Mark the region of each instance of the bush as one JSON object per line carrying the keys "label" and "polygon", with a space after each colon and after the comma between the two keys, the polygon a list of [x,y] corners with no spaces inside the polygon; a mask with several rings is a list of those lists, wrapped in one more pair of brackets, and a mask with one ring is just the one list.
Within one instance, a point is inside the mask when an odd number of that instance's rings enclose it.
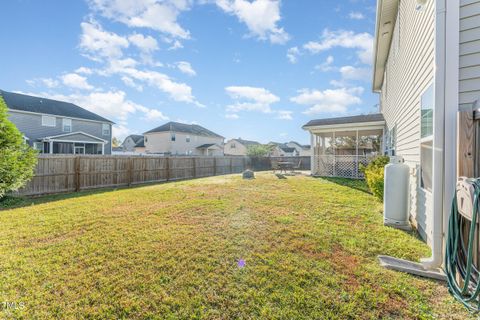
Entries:
{"label": "bush", "polygon": [[24,141],[22,133],[16,127],[13,123],[8,120],[7,107],[2,97],[0,95],[0,200],[4,197],[7,192],[15,191],[25,185],[32,177],[34,173],[34,168],[37,162],[37,152],[28,146]]}
{"label": "bush", "polygon": [[361,165],[360,170],[364,173],[367,184],[372,194],[376,197],[381,201],[383,201],[384,183],[384,169],[385,165],[389,163],[389,156],[378,156],[366,166]]}

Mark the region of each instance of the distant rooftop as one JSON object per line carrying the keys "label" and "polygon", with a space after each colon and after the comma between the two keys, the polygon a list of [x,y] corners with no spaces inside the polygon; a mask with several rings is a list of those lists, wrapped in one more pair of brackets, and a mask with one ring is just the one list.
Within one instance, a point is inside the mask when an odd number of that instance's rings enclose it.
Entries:
{"label": "distant rooftop", "polygon": [[223,136],[217,134],[199,125],[193,124],[187,124],[176,122],[169,122],[167,123],[144,133],[167,132],[179,132],[188,133],[194,135],[206,136],[213,137],[223,138]]}
{"label": "distant rooftop", "polygon": [[328,118],[312,120],[303,126],[303,128],[314,126],[332,125],[341,124],[359,123],[374,122],[384,121],[383,115],[379,113],[375,114],[361,115],[342,117],[332,118]]}
{"label": "distant rooftop", "polygon": [[245,140],[240,138],[235,138],[237,139],[231,139],[237,141],[242,144],[246,146],[255,145],[260,145],[260,143],[256,141],[249,140]]}
{"label": "distant rooftop", "polygon": [[90,120],[113,123],[113,122],[96,114],[74,104],[67,102],[49,99],[41,97],[36,97],[34,96],[0,90],[0,96],[2,96],[6,104],[9,109],[35,113],[45,114],[66,117]]}

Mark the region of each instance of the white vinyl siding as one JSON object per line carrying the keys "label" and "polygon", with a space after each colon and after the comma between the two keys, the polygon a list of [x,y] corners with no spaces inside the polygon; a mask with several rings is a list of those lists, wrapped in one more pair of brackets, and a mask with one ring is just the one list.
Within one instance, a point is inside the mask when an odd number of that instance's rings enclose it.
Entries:
{"label": "white vinyl siding", "polygon": [[480,99],[480,0],[460,0],[460,42],[459,47],[460,53],[459,68],[459,99],[460,107],[471,105],[475,100]]}
{"label": "white vinyl siding", "polygon": [[55,127],[56,125],[56,118],[54,116],[50,116],[42,115],[41,122],[42,120],[42,126],[51,127]]}
{"label": "white vinyl siding", "polygon": [[[386,76],[382,87],[381,106],[386,122],[387,130],[395,128],[396,140],[395,151],[397,155],[402,156],[411,169],[410,186],[410,213],[423,236],[428,238],[430,225],[426,222],[427,211],[431,210],[429,195],[423,193],[420,189],[418,170],[420,163],[420,136],[421,96],[432,82],[434,78],[435,56],[435,10],[433,0],[428,0],[426,6],[420,11],[415,9],[416,1],[400,1],[398,15],[394,30],[393,39],[398,42],[395,52],[391,49],[386,64]],[[399,34],[400,25],[402,29]],[[395,42],[390,45],[395,46]]]}

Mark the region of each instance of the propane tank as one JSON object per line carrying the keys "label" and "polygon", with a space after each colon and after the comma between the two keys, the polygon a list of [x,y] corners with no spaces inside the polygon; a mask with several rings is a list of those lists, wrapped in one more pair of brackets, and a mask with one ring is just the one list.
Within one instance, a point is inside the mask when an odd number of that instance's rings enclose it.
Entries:
{"label": "propane tank", "polygon": [[403,229],[410,228],[408,216],[409,183],[409,166],[405,164],[403,158],[400,156],[395,156],[390,158],[390,163],[385,166],[384,171],[384,225],[386,225]]}

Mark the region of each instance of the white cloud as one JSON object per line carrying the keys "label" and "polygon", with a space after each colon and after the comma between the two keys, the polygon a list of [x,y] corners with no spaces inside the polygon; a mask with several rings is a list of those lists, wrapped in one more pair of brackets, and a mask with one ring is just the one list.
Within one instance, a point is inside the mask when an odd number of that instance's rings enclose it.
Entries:
{"label": "white cloud", "polygon": [[159,49],[158,48],[158,43],[156,39],[150,36],[145,36],[141,34],[136,33],[129,36],[128,39],[132,44],[139,48],[142,52],[150,54],[152,52]]}
{"label": "white cloud", "polygon": [[282,117],[282,119],[288,118],[288,113],[281,111],[276,111],[272,110],[271,105],[281,100],[280,98],[264,88],[245,86],[230,86],[225,88],[228,95],[235,100],[234,103],[226,107],[227,113],[232,114],[236,114],[242,111],[252,111],[264,113],[277,113],[278,117]]}
{"label": "white cloud", "polygon": [[85,67],[80,67],[75,70],[75,73],[80,74],[84,74],[89,75],[93,74],[93,70],[89,68]]}
{"label": "white cloud", "polygon": [[156,120],[168,120],[169,118],[164,115],[161,111],[155,109],[151,109],[147,111],[146,110],[144,119],[147,120],[151,121]]}
{"label": "white cloud", "polygon": [[351,66],[344,66],[340,68],[340,72],[344,80],[354,80],[369,81],[371,77],[371,69],[367,68],[359,68]]}
{"label": "white cloud", "polygon": [[59,86],[59,81],[51,78],[35,78],[37,79],[27,80],[25,81],[31,86],[44,86],[51,89]]}
{"label": "white cloud", "polygon": [[292,111],[284,110],[279,110],[277,114],[277,119],[286,120],[291,120],[293,119],[292,115],[293,113]]}
{"label": "white cloud", "polygon": [[124,84],[129,87],[136,89],[136,90],[141,92],[143,91],[143,87],[134,82],[130,77],[126,76],[122,76],[121,79]]}
{"label": "white cloud", "polygon": [[280,9],[280,0],[256,0],[252,1],[242,0],[215,0],[217,6],[227,13],[234,15],[242,22],[245,23],[251,34],[261,40],[268,40],[272,43],[277,44],[284,44],[291,38],[286,31],[277,24],[281,20]]}
{"label": "white cloud", "polygon": [[121,57],[123,54],[121,49],[129,47],[129,43],[127,39],[112,32],[104,31],[100,24],[94,21],[81,23],[82,33],[80,40],[80,48],[85,52],[85,56],[96,61],[101,61],[104,57],[109,59]]}
{"label": "white cloud", "polygon": [[180,49],[184,47],[182,43],[178,40],[175,40],[172,45],[167,49],[170,50],[175,50]]}
{"label": "white cloud", "polygon": [[70,73],[64,75],[60,77],[64,85],[72,88],[86,90],[92,90],[94,87],[88,83],[87,78],[79,75],[75,73]]}
{"label": "white cloud", "polygon": [[132,133],[129,127],[125,125],[121,124],[114,124],[112,130],[112,136],[122,140]]}
{"label": "white cloud", "polygon": [[359,96],[363,93],[364,89],[361,87],[353,87],[351,88],[328,89],[323,91],[318,90],[304,89],[300,90],[298,95],[289,99],[293,102],[302,105],[310,106],[304,113],[309,115],[327,113],[345,113],[349,106],[361,104],[362,102]]}
{"label": "white cloud", "polygon": [[330,55],[326,59],[322,64],[318,65],[315,66],[315,69],[320,71],[325,72],[331,71],[335,69],[332,65],[334,61],[334,57]]}
{"label": "white cloud", "polygon": [[355,20],[360,20],[365,19],[365,16],[360,12],[350,12],[349,14],[349,18]]}
{"label": "white cloud", "polygon": [[181,27],[177,20],[178,16],[182,11],[189,10],[192,0],[90,0],[89,3],[91,8],[106,17],[123,23],[130,27],[140,27],[149,28],[166,34],[176,38],[188,39],[190,36],[190,32]]}
{"label": "white cloud", "polygon": [[295,64],[298,60],[298,56],[300,55],[300,51],[298,47],[294,46],[296,47],[292,47],[287,50],[287,57],[290,62],[290,63]]}
{"label": "white cloud", "polygon": [[233,119],[234,120],[239,119],[239,116],[236,114],[227,114],[226,113],[225,118],[229,119]]}
{"label": "white cloud", "polygon": [[303,48],[314,54],[329,50],[335,47],[339,47],[357,49],[357,54],[361,62],[367,64],[371,64],[373,56],[373,36],[368,33],[356,33],[353,31],[342,30],[332,31],[325,29],[323,33],[320,41],[311,41],[305,44]]}
{"label": "white cloud", "polygon": [[196,72],[195,71],[192,67],[190,63],[186,61],[180,61],[176,63],[177,68],[181,71],[181,72],[190,76],[196,76]]}

